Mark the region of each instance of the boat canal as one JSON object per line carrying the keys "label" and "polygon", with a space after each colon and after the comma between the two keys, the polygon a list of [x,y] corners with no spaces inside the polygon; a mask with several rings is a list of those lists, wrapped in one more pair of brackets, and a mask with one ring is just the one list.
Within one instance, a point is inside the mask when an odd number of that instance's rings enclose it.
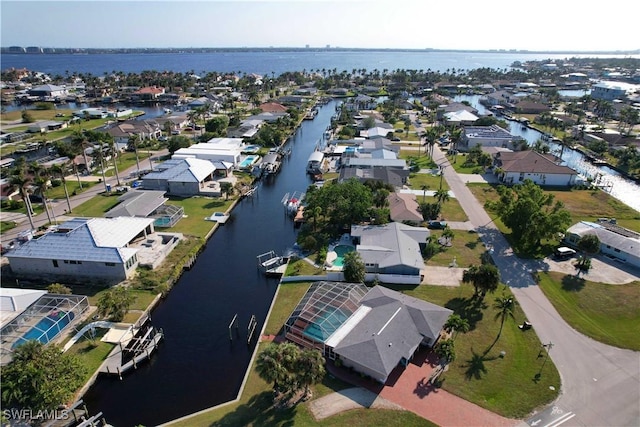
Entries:
{"label": "boat canal", "polygon": [[[266,277],[257,267],[257,255],[273,250],[281,255],[295,243],[296,233],[291,218],[286,215],[282,199],[287,192],[304,192],[312,182],[305,170],[308,158],[317,145],[335,112],[336,102],[332,101],[320,107],[314,120],[304,120],[284,148],[291,148],[291,155],[284,158],[282,168],[277,175],[262,181],[255,194],[242,200],[234,209],[229,220],[215,232],[191,269],[185,272],[166,298],[151,313],[154,326],[164,331],[165,339],[151,359],[126,375],[123,379],[99,377],[83,398],[91,414],[102,412],[104,419],[113,426],[157,425],[234,399],[237,395],[278,285],[278,279]],[[253,315],[257,322],[252,340],[247,344],[247,328]],[[230,340],[229,324],[237,313],[238,329],[232,328],[233,341]]]}

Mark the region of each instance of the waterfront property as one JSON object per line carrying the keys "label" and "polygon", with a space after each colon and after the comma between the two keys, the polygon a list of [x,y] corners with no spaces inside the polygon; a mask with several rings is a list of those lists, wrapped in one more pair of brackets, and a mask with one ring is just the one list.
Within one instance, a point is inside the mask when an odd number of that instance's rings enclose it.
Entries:
{"label": "waterfront property", "polygon": [[156,170],[146,175],[142,178],[144,190],[151,190],[164,191],[171,195],[182,196],[191,196],[206,192],[206,190],[213,180],[215,167],[211,161],[188,157],[189,158],[177,158],[166,161],[157,166]]}
{"label": "waterfront property", "polygon": [[344,234],[339,240],[329,245],[325,261],[325,266],[328,271],[342,271],[344,264],[344,256],[349,252],[355,251],[355,247],[352,242],[350,234]]}
{"label": "waterfront property", "polygon": [[118,198],[119,203],[105,214],[105,218],[126,217],[130,217],[155,218],[154,227],[172,227],[181,219],[184,214],[184,208],[174,205],[165,205],[169,198],[164,197],[165,191],[139,190],[137,191],[128,191]]}
{"label": "waterfront property", "polygon": [[496,125],[489,126],[470,126],[464,127],[464,130],[462,140],[458,147],[462,151],[468,151],[478,145],[482,147],[511,147],[515,137],[506,130]]}
{"label": "waterfront property", "polygon": [[117,217],[119,218],[75,218],[64,223],[37,239],[29,240],[6,254],[12,271],[16,276],[27,279],[39,279],[51,282],[98,282],[112,284],[132,277],[139,263],[138,255],[139,249],[133,245],[145,241],[154,233],[153,218]]}
{"label": "waterfront property", "polygon": [[89,308],[87,296],[75,295],[64,295],[52,294],[41,291],[35,291],[5,288],[0,298],[3,304],[2,310],[4,316],[5,310],[5,304],[10,305],[17,300],[39,294],[41,295],[25,307],[21,307],[20,312],[14,312],[15,317],[3,324],[0,333],[2,340],[0,348],[0,364],[4,365],[10,362],[14,349],[30,340],[37,340],[45,345],[57,339],[63,331],[68,330],[70,326],[77,323]]}
{"label": "waterfront property", "polygon": [[317,282],[311,286],[285,324],[285,335],[287,339],[305,347],[320,349],[329,359],[339,359],[341,364],[384,384],[393,370],[398,366],[406,366],[421,345],[432,347],[438,342],[443,325],[453,311],[378,285],[370,289],[361,284],[326,282]]}
{"label": "waterfront property", "polygon": [[557,186],[571,186],[575,184],[578,174],[576,171],[560,163],[561,160],[550,154],[544,154],[531,150],[512,152],[499,151],[494,157],[494,166],[499,173],[500,181],[507,184],[514,184],[521,183],[526,179],[533,181],[536,185]]}
{"label": "waterfront property", "polygon": [[237,168],[241,160],[241,154],[244,146],[242,138],[214,138],[205,143],[198,143],[186,148],[181,148],[173,154],[172,159],[197,158],[195,159],[207,160],[211,162],[219,161],[231,163]]}
{"label": "waterfront property", "polygon": [[424,262],[421,252],[421,247],[425,245],[430,232],[427,228],[412,226],[396,222],[392,222],[384,225],[351,225],[351,236],[365,265],[366,280],[372,280],[377,279],[384,283],[393,283],[416,284],[421,283],[424,269]]}
{"label": "waterfront property", "polygon": [[596,223],[592,222],[582,221],[570,227],[565,234],[564,240],[571,245],[576,246],[579,240],[586,235],[596,235],[601,242],[600,249],[601,253],[610,258],[640,268],[640,233],[619,226],[609,220],[605,219]]}

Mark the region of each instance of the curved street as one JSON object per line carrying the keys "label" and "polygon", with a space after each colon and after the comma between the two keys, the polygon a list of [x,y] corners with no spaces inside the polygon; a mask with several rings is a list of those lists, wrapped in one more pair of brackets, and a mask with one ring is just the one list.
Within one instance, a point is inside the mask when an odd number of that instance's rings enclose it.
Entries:
{"label": "curved street", "polygon": [[564,321],[533,280],[531,273],[540,267],[538,263],[519,259],[483,208],[451,165],[445,155],[435,145],[433,158],[436,163],[443,166],[444,177],[484,243],[491,250],[493,259],[500,271],[503,283],[508,284],[540,339],[544,344],[553,343],[549,355],[559,370],[562,380],[562,388],[560,396],[551,410],[545,411],[554,417],[549,423],[533,416],[527,423],[532,426],[559,425],[566,422],[570,425],[595,426],[640,426],[640,353],[613,347],[600,343],[577,332]]}

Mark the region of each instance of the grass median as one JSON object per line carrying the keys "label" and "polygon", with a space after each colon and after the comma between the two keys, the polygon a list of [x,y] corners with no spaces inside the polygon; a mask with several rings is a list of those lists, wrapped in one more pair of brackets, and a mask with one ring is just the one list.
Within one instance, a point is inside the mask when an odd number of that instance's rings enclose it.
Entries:
{"label": "grass median", "polygon": [[617,347],[640,351],[640,309],[640,280],[628,284],[614,285],[591,282],[582,278],[557,272],[543,272],[538,274],[540,288],[566,322],[580,332],[598,341]]}

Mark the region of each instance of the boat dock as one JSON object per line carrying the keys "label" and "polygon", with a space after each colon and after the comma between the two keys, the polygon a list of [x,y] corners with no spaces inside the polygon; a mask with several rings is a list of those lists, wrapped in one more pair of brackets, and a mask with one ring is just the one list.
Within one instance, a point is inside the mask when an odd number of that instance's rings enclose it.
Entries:
{"label": "boat dock", "polygon": [[163,330],[159,330],[149,324],[148,326],[138,329],[133,337],[125,343],[121,342],[115,347],[100,367],[99,372],[118,376],[122,381],[122,375],[132,368],[137,369],[137,365],[147,359],[150,359],[152,354],[157,348],[160,342],[164,337]]}
{"label": "boat dock", "polygon": [[266,276],[282,276],[286,271],[287,266],[288,262],[288,258],[277,255],[274,251],[270,251],[257,256],[258,264],[258,268],[262,270]]}

